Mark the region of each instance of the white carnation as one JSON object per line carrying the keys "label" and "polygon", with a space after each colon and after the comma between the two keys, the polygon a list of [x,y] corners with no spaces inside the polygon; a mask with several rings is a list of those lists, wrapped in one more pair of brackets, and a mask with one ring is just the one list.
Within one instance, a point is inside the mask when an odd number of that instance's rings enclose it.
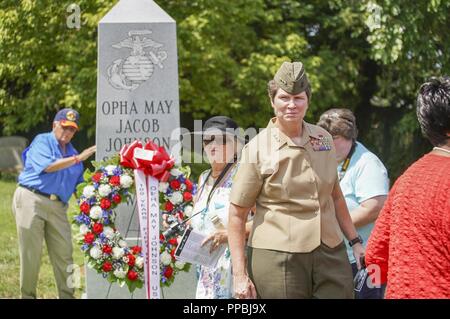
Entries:
{"label": "white carnation", "polygon": [[90,212],[90,217],[95,220],[100,219],[102,216],[102,210],[100,206],[96,205],[96,206],[91,207]]}
{"label": "white carnation", "polygon": [[113,172],[117,167],[114,165],[109,165],[105,167],[105,168],[107,175],[111,176],[115,174]]}
{"label": "white carnation", "polygon": [[141,269],[143,267],[144,263],[144,259],[142,257],[138,256],[136,259],[135,263],[137,267]]}
{"label": "white carnation", "polygon": [[169,198],[170,202],[171,202],[175,205],[179,204],[183,202],[183,195],[179,192],[174,192]]}
{"label": "white carnation", "polygon": [[106,238],[111,239],[113,238],[115,233],[113,229],[111,227],[107,226],[103,228],[103,232]]}
{"label": "white carnation", "polygon": [[166,264],[166,266],[171,264],[172,258],[170,254],[165,251],[161,254],[160,259],[161,257],[161,261],[165,266]]}
{"label": "white carnation", "polygon": [[170,174],[175,177],[177,177],[183,174],[181,171],[175,168],[174,168],[170,170]]}
{"label": "white carnation", "polygon": [[94,186],[90,185],[89,185],[85,187],[84,186],[83,192],[83,196],[87,198],[91,198],[91,197],[95,196],[95,190]]}
{"label": "white carnation", "polygon": [[126,241],[124,240],[120,240],[119,242],[119,246],[123,248],[127,247],[128,246]]}
{"label": "white carnation", "polygon": [[176,261],[175,263],[175,267],[181,270],[184,268],[185,264],[185,263],[180,261]]}
{"label": "white carnation", "polygon": [[165,182],[160,182],[159,185],[159,192],[161,192],[165,193],[167,190],[169,186],[169,183]]}
{"label": "white carnation", "polygon": [[118,270],[114,270],[113,274],[118,278],[125,278],[125,277],[127,273],[127,272],[122,269],[116,269]]}
{"label": "white carnation", "polygon": [[99,259],[102,255],[102,251],[96,246],[95,246],[90,249],[90,256],[95,259]]}
{"label": "white carnation", "polygon": [[133,179],[128,175],[121,175],[120,178],[120,183],[121,187],[125,188],[129,188],[133,183]]}
{"label": "white carnation", "polygon": [[98,191],[100,195],[100,196],[104,197],[108,196],[111,192],[112,190],[110,186],[111,185],[106,184],[102,184],[101,186],[100,184]]}
{"label": "white carnation", "polygon": [[188,217],[190,217],[192,213],[193,209],[193,207],[189,205],[190,206],[186,206],[184,210],[184,214]]}
{"label": "white carnation", "polygon": [[118,259],[122,258],[122,257],[124,254],[124,250],[122,248],[118,247],[114,247],[112,250],[113,256],[114,259]]}
{"label": "white carnation", "polygon": [[80,227],[79,232],[80,230],[80,234],[84,235],[88,233],[89,231],[89,227],[87,225],[83,224]]}

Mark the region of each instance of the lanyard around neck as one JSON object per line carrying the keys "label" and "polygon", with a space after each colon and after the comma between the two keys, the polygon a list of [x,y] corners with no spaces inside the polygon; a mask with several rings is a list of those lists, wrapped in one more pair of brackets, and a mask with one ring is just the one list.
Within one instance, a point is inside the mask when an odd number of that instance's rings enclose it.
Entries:
{"label": "lanyard around neck", "polygon": [[356,142],[353,142],[351,149],[344,162],[339,173],[339,180],[340,182],[343,178],[347,170],[351,160],[352,155],[353,155],[356,148]]}
{"label": "lanyard around neck", "polygon": [[[227,164],[213,185],[208,195],[208,196],[205,208],[207,209],[209,206],[210,201],[214,192],[225,176],[230,169],[235,163],[236,162],[232,162]],[[212,173],[211,169],[201,187],[198,198],[200,198],[201,194],[202,194],[208,180]]]}

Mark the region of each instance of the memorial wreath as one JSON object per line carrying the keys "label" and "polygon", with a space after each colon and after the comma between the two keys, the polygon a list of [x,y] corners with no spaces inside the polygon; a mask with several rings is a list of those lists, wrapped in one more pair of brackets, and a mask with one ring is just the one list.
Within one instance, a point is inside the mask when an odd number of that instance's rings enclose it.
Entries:
{"label": "memorial wreath", "polygon": [[[177,261],[174,256],[179,240],[176,234],[173,238],[165,238],[159,230],[160,215],[167,214],[167,222],[181,222],[189,217],[192,211],[192,199],[196,192],[196,185],[189,179],[190,171],[189,167],[176,166],[173,158],[168,155],[165,149],[150,142],[143,146],[138,140],[129,145],[125,145],[118,154],[104,161],[93,163],[94,171],[87,169],[84,173],[84,182],[77,186],[78,210],[73,222],[79,226],[78,242],[85,254],[88,266],[94,269],[110,282],[116,282],[122,286],[126,284],[131,292],[147,283],[147,295],[149,299],[153,288],[148,283],[156,268],[155,263],[159,263],[159,273],[155,277],[159,281],[157,299],[159,295],[159,287],[171,285],[179,271],[189,271],[190,264]],[[122,203],[133,204],[133,194],[135,194],[140,217],[142,245],[129,247],[115,226],[116,213],[115,208]],[[149,220],[145,226],[146,221],[151,219],[152,211],[150,204],[159,203],[157,210],[157,218],[152,222],[157,223],[157,235],[151,233],[152,226]],[[150,259],[156,249],[154,243],[150,243],[152,235],[158,241],[159,255],[156,262]],[[153,180],[153,189],[150,181],[145,182],[145,177]],[[144,243],[148,237],[149,244]]]}

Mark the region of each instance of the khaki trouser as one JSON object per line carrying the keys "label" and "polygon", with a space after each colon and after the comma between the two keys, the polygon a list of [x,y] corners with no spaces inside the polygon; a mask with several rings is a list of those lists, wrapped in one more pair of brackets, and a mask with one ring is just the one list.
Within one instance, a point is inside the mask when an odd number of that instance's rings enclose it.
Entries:
{"label": "khaki trouser", "polygon": [[71,273],[73,262],[72,253],[71,227],[68,221],[66,213],[69,206],[59,201],[53,201],[45,197],[34,193],[22,187],[18,187],[14,193],[13,204],[13,211],[16,221],[19,242],[20,264],[20,287],[22,298],[36,298],[36,289],[40,267],[43,240],[45,239],[50,260],[52,264],[58,290],[59,297],[62,299],[74,298],[74,289],[67,286],[67,280]]}
{"label": "khaki trouser", "polygon": [[354,299],[352,270],[347,256],[345,244],[343,242],[334,248],[330,248],[322,243],[319,247],[309,253],[292,253],[248,247],[248,269],[249,275],[255,286],[259,298],[268,299],[288,299],[321,298],[329,299],[334,298]]}

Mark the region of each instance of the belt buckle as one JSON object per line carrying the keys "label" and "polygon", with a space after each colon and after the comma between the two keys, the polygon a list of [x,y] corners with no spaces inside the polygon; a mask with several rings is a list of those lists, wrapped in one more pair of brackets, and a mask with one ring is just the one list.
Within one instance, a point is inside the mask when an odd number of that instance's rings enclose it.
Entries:
{"label": "belt buckle", "polygon": [[54,194],[50,194],[49,199],[53,201],[57,201],[58,200],[58,196]]}

